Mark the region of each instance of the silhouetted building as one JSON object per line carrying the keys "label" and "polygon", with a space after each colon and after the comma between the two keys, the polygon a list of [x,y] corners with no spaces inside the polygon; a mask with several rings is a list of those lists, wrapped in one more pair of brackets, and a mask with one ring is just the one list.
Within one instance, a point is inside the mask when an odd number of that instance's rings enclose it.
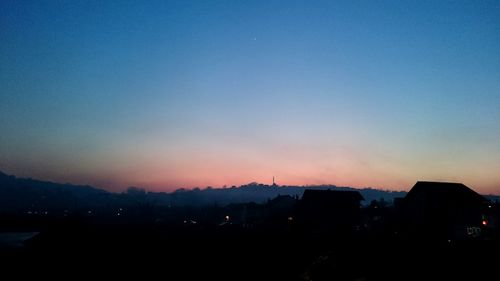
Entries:
{"label": "silhouetted building", "polygon": [[297,214],[298,223],[302,226],[315,231],[332,231],[341,233],[350,232],[355,226],[359,224],[360,218],[360,202],[364,199],[360,193],[356,191],[343,191],[321,190],[305,190],[298,207]]}
{"label": "silhouetted building", "polygon": [[487,199],[482,196],[461,183],[428,182],[418,181],[405,197],[401,205],[403,224],[408,232],[413,235],[417,235],[423,238],[452,239],[463,239],[468,238],[481,237],[483,231],[489,222],[487,214],[489,203]]}
{"label": "silhouetted building", "polygon": [[267,204],[269,208],[273,209],[284,210],[291,210],[295,205],[297,201],[295,198],[289,195],[279,195],[273,199],[269,200]]}

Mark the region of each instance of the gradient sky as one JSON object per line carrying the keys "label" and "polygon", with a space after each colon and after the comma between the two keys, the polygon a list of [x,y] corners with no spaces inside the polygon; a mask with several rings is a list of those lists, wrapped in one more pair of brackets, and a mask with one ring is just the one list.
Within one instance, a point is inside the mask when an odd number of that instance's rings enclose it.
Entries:
{"label": "gradient sky", "polygon": [[2,1],[0,5],[0,170],[24,177],[93,185],[117,191],[132,185],[167,191],[180,187],[238,185],[254,181],[269,183],[275,175],[279,184],[323,184],[408,190],[418,180],[461,181],[479,192],[500,194],[500,1],[494,1],[107,1]]}

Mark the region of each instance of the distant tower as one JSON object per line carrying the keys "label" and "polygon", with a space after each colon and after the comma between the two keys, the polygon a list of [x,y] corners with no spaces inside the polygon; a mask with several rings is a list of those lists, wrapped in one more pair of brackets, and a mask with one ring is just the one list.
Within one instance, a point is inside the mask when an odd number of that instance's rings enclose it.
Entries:
{"label": "distant tower", "polygon": [[278,185],[275,183],[275,178],[273,175],[273,181],[272,186],[275,187]]}

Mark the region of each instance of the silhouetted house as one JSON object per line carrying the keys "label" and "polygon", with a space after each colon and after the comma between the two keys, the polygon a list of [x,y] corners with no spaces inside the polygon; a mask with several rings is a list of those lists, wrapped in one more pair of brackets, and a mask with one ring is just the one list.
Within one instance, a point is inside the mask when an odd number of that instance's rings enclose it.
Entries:
{"label": "silhouetted house", "polygon": [[418,181],[408,193],[401,204],[402,217],[404,229],[413,235],[417,235],[423,238],[450,239],[464,239],[470,237],[480,237],[482,232],[489,222],[487,216],[488,200],[482,196],[461,183],[428,182]]}
{"label": "silhouetted house", "polygon": [[275,227],[279,227],[286,226],[293,220],[293,213],[295,209],[298,199],[293,197],[289,195],[279,195],[273,199],[268,201],[264,206],[267,212],[268,217],[267,218],[269,223],[273,224]]}
{"label": "silhouetted house", "polygon": [[267,204],[269,208],[276,210],[290,210],[294,207],[297,202],[297,200],[291,196],[289,195],[278,195],[278,196],[270,200],[269,200]]}
{"label": "silhouetted house", "polygon": [[331,231],[341,233],[346,232],[350,232],[355,226],[359,224],[360,218],[360,202],[364,199],[360,193],[356,191],[312,190],[305,190],[302,198],[298,206],[296,218],[299,224],[307,229],[315,231]]}

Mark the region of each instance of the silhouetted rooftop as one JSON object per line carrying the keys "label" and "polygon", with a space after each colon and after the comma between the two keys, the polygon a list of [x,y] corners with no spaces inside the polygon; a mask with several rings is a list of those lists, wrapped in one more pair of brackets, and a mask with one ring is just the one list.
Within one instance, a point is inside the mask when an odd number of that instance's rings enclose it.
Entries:
{"label": "silhouetted rooftop", "polygon": [[363,196],[357,191],[348,191],[320,190],[316,190],[306,189],[303,195],[302,200],[307,201],[333,201],[331,200],[340,201],[360,201],[364,200]]}
{"label": "silhouetted rooftop", "polygon": [[436,200],[473,200],[479,202],[487,202],[487,199],[482,196],[473,190],[461,183],[440,182],[436,182],[418,181],[414,186],[408,193],[405,198],[405,200],[413,200],[417,198],[425,199],[427,200],[431,199]]}

